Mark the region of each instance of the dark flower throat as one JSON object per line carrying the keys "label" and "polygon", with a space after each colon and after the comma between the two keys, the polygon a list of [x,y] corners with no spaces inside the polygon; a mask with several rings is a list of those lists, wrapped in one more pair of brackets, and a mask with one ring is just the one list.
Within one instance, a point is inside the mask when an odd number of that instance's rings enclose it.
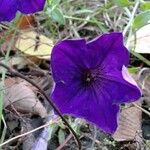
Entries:
{"label": "dark flower throat", "polygon": [[81,77],[81,81],[83,85],[88,86],[94,81],[94,77],[91,70],[87,70],[83,71],[83,73]]}

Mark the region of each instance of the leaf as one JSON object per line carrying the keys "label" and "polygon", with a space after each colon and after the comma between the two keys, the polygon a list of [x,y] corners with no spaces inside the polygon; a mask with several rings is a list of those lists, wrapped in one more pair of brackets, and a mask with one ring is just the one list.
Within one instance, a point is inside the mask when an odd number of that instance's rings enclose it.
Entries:
{"label": "leaf", "polygon": [[48,0],[48,2],[51,6],[52,7],[57,6],[60,2],[60,0]]}
{"label": "leaf", "polygon": [[136,16],[133,22],[133,28],[136,29],[140,28],[145,25],[149,23],[148,22],[150,19],[150,10],[148,11],[146,11],[141,13]]}
{"label": "leaf", "polygon": [[17,41],[15,47],[16,45],[16,48],[27,55],[32,56],[33,56],[37,57],[41,59],[45,59],[49,60],[53,45],[53,41],[45,36],[41,34],[40,35],[37,33],[33,31],[28,31],[30,32],[25,32],[20,35]]}
{"label": "leaf", "polygon": [[137,72],[141,69],[138,67],[130,67],[132,68],[128,68],[128,70],[130,74],[134,74],[139,73]]}
{"label": "leaf", "polygon": [[[20,56],[14,56],[10,58],[8,62],[8,65],[14,67],[18,69],[21,69],[28,65],[28,66],[32,66],[30,65],[33,64],[24,57]],[[4,60],[3,61],[4,63]]]}
{"label": "leaf", "polygon": [[65,138],[65,134],[63,130],[61,128],[58,133],[58,136],[59,144],[62,144],[64,142]]}
{"label": "leaf", "polygon": [[146,1],[148,2],[144,2],[140,7],[141,10],[143,11],[150,10],[150,2]]}
{"label": "leaf", "polygon": [[80,135],[80,131],[81,125],[85,125],[85,121],[79,118],[77,118],[73,121],[71,121],[70,117],[69,119],[69,123],[74,130],[78,135]]}
{"label": "leaf", "polygon": [[66,24],[65,23],[65,19],[62,12],[61,13],[60,9],[56,8],[52,10],[50,16],[51,14],[52,19],[62,25]]}
{"label": "leaf", "polygon": [[121,111],[121,113],[119,119],[119,125],[116,132],[114,133],[113,138],[117,141],[127,141],[134,140],[134,139],[137,134],[137,130],[138,132],[141,128],[141,119],[142,119],[141,117],[142,113],[140,109],[139,109],[134,106],[131,107],[125,108]]}
{"label": "leaf", "polygon": [[115,4],[120,7],[127,7],[131,5],[132,4],[134,4],[128,0],[113,0],[114,4]]}
{"label": "leaf", "polygon": [[139,53],[145,53],[150,54],[150,24],[147,25],[141,28],[136,32],[135,37],[133,36],[131,37],[130,42],[130,47],[134,48],[134,52]]}
{"label": "leaf", "polygon": [[55,133],[58,129],[58,125],[57,124],[53,124],[49,126],[48,130],[49,134],[49,138],[47,139],[51,140],[51,139],[54,135]]}
{"label": "leaf", "polygon": [[55,21],[59,23],[60,25],[64,25],[65,23],[65,19],[62,12],[58,6],[60,2],[60,0],[55,0],[57,1],[53,0],[49,0],[51,1],[48,1],[49,5],[46,10],[47,15]]}
{"label": "leaf", "polygon": [[29,113],[38,115],[42,117],[45,117],[47,114],[45,107],[43,106],[35,94],[31,89],[29,86],[29,85],[26,81],[18,83],[14,78],[7,78],[5,82],[6,89],[5,90],[4,103],[4,107],[12,108],[10,109],[12,110],[16,110],[23,113]]}
{"label": "leaf", "polygon": [[24,15],[26,16],[21,16],[21,18],[17,21],[16,25],[18,29],[26,29],[31,28],[31,26],[35,27],[35,19],[33,15]]}

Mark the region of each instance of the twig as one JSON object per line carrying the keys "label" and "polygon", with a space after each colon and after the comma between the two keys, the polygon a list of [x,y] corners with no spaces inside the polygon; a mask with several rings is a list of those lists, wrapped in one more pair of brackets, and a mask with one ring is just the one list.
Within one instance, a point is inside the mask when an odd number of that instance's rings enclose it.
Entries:
{"label": "twig", "polygon": [[[7,129],[7,126],[4,118],[2,114],[2,119],[4,126],[4,127],[1,138],[0,143],[4,143],[2,142],[4,141]],[[1,150],[1,147],[0,149]]]}
{"label": "twig", "polygon": [[137,108],[141,110],[143,112],[149,116],[150,116],[150,112],[144,109],[137,104],[133,102],[132,104]]}
{"label": "twig", "polygon": [[43,128],[47,127],[51,124],[53,124],[53,122],[49,121],[49,122],[41,126],[27,132],[14,137],[6,141],[1,144],[0,143],[0,147],[1,147],[17,139],[30,134],[39,130]]}
{"label": "twig", "polygon": [[74,136],[77,142],[79,150],[81,150],[81,144],[79,139],[75,132],[69,124],[62,115],[58,108],[56,106],[49,98],[44,91],[45,90],[43,90],[35,83],[30,79],[20,73],[4,64],[5,63],[0,62],[0,66],[1,66],[8,70],[8,71],[12,76],[16,76],[21,78],[25,80],[31,84],[39,90],[39,91],[46,99],[53,108],[55,110],[62,120],[66,125],[72,133]]}

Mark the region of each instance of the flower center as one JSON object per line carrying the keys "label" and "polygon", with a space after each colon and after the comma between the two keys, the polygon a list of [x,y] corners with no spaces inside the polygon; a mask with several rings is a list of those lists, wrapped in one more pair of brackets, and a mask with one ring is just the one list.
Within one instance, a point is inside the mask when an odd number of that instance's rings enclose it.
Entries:
{"label": "flower center", "polygon": [[94,81],[94,77],[91,70],[87,70],[83,71],[83,73],[81,79],[81,80],[84,85],[88,85],[92,83]]}

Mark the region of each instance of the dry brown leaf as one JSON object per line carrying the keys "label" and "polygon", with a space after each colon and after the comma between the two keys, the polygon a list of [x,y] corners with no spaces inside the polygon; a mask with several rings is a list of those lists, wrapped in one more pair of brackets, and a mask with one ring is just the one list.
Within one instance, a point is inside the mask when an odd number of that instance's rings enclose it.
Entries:
{"label": "dry brown leaf", "polygon": [[35,19],[33,15],[25,15],[21,16],[21,17],[17,23],[17,28],[22,29],[20,30],[25,29],[33,28],[36,24]]}
{"label": "dry brown leaf", "polygon": [[4,107],[10,107],[15,109],[19,112],[26,113],[30,113],[38,115],[42,117],[45,117],[47,114],[45,107],[43,106],[27,82],[21,82],[17,83],[13,78],[10,79],[9,77],[9,81],[6,82],[5,96],[4,99]]}
{"label": "dry brown leaf", "polygon": [[137,108],[133,106],[128,108],[123,109],[120,115],[119,120],[119,125],[117,131],[114,133],[113,138],[117,141],[129,141],[134,139],[137,134],[137,131],[139,131],[141,127],[141,117],[142,111]]}

